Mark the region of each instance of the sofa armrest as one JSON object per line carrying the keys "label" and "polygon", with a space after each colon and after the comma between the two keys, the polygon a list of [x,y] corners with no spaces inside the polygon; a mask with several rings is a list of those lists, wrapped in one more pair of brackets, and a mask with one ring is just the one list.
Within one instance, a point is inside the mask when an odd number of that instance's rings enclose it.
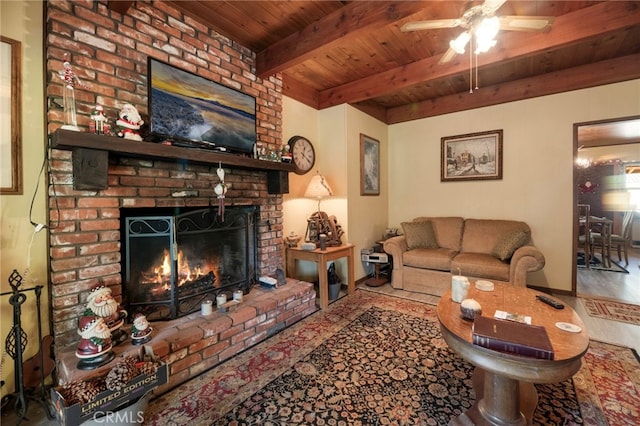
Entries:
{"label": "sofa armrest", "polygon": [[405,238],[403,235],[390,238],[384,241],[383,246],[384,251],[391,256],[394,260],[394,267],[402,267],[402,255],[408,248]]}
{"label": "sofa armrest", "polygon": [[515,251],[511,259],[510,264],[509,281],[513,284],[519,286],[526,287],[527,273],[541,270],[545,264],[545,260],[544,256],[540,250],[534,246],[527,245],[519,248]]}

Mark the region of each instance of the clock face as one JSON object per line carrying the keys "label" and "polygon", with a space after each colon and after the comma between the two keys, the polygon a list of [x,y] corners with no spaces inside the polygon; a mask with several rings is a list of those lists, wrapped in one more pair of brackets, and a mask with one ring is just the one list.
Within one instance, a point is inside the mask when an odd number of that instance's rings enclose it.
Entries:
{"label": "clock face", "polygon": [[302,175],[309,172],[313,167],[315,163],[315,152],[313,146],[309,140],[301,136],[294,136],[288,141],[291,148],[292,160],[295,167],[294,173]]}

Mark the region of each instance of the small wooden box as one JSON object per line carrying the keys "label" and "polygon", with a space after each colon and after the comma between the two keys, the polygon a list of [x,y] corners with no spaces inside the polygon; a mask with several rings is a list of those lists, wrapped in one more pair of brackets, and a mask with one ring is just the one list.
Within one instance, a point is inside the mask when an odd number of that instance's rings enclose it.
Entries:
{"label": "small wooden box", "polygon": [[269,194],[280,194],[289,193],[289,187],[288,172],[282,171],[267,171],[267,186]]}

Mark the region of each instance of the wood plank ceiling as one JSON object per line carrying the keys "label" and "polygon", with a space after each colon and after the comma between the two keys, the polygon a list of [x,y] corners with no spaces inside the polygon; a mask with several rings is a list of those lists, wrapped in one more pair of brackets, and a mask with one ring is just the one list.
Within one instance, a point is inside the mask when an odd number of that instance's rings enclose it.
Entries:
{"label": "wood plank ceiling", "polygon": [[439,64],[439,60],[449,47],[449,41],[463,31],[459,28],[451,28],[404,32],[399,29],[405,22],[460,17],[469,7],[483,3],[478,1],[165,1],[188,16],[256,52],[256,74],[263,78],[280,72],[283,79],[283,94],[318,109],[348,103],[389,124],[583,88],[640,78],[640,1],[508,1],[498,10],[497,15],[535,15],[556,17],[549,33],[502,31],[497,35],[497,45],[478,57],[478,89],[470,93],[470,67],[468,55],[458,55],[449,63]]}

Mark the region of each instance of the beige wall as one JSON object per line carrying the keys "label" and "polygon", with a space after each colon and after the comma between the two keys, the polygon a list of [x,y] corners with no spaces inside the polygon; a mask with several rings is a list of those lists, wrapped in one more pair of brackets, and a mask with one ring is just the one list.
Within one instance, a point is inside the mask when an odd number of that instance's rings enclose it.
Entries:
{"label": "beige wall", "polygon": [[[25,278],[21,288],[29,288],[39,285],[45,286],[42,294],[44,335],[49,334],[48,317],[46,229],[36,234],[29,220],[29,212],[32,200],[34,199],[32,220],[37,223],[46,223],[44,177],[39,176],[45,150],[43,70],[43,41],[42,2],[31,1],[27,2],[1,1],[0,6],[0,31],[1,35],[22,42],[22,127],[23,195],[0,195],[0,290],[4,292],[11,291],[7,279],[15,268]],[[25,303],[21,306],[23,327],[29,338],[29,343],[23,355],[26,360],[37,352],[37,331],[35,297],[33,292],[29,292]],[[0,344],[4,345],[12,324],[13,307],[8,303],[8,295],[0,297]],[[6,357],[1,379],[7,381],[7,385],[2,387],[2,396],[14,390],[12,358]],[[39,180],[38,192],[33,196]]]}
{"label": "beige wall", "polygon": [[[312,175],[318,171],[326,177],[334,192],[334,196],[321,202],[321,209],[331,215],[335,215],[345,234],[342,240],[355,245],[355,279],[360,279],[372,271],[374,267],[361,263],[359,254],[361,249],[370,247],[381,237],[388,222],[387,213],[388,199],[387,168],[387,125],[347,105],[342,105],[318,111],[284,96],[283,107],[283,117],[284,141],[294,135],[302,135],[310,139],[316,150],[316,163],[312,172],[302,176],[290,174],[290,193],[284,197],[284,214],[285,236],[292,231],[304,237],[307,223],[306,218],[318,208],[315,201],[303,198],[304,191]],[[361,133],[380,141],[381,168],[380,173],[380,196],[360,196],[360,137]],[[317,273],[314,266],[301,262],[300,277],[314,282]],[[346,277],[346,262],[337,262],[339,276]]]}
{"label": "beige wall", "polygon": [[[572,259],[573,133],[573,123],[634,115],[640,113],[640,80],[626,82],[505,104],[394,125],[389,127],[389,205],[389,226],[399,226],[401,222],[419,215],[456,215],[465,217],[517,219],[527,222],[532,228],[534,243],[540,247],[546,258],[545,269],[532,275],[531,284],[567,291],[571,290]],[[503,179],[494,181],[440,182],[440,137],[490,130],[504,129],[504,162]]]}

